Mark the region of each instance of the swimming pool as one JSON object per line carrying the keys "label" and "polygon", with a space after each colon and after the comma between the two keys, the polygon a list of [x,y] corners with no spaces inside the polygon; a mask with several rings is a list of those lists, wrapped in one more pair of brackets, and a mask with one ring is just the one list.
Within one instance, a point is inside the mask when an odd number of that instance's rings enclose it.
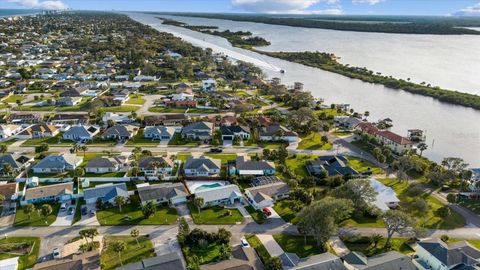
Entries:
{"label": "swimming pool", "polygon": [[207,189],[214,188],[222,186],[220,183],[216,183],[212,184],[206,184],[198,186],[195,190],[196,191],[204,190]]}
{"label": "swimming pool", "polygon": [[191,193],[193,193],[204,190],[214,188],[220,187],[225,185],[225,182],[223,181],[187,181],[187,186]]}

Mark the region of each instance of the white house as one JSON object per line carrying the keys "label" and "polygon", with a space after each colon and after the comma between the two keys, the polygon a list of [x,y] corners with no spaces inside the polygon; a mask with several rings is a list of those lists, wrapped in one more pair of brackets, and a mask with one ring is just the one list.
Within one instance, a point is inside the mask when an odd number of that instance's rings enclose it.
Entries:
{"label": "white house", "polygon": [[204,205],[201,207],[205,207],[221,205],[232,205],[236,203],[240,203],[244,200],[241,192],[237,186],[232,184],[230,185],[223,185],[216,187],[209,188],[198,190],[200,191],[195,191],[195,197],[201,197],[204,201]]}
{"label": "white house", "polygon": [[377,193],[375,200],[373,203],[374,205],[384,212],[392,208],[397,208],[400,202],[394,190],[390,187],[385,186],[384,184],[375,179],[371,178],[369,180],[372,187]]}
{"label": "white house", "polygon": [[189,157],[185,162],[184,167],[184,172],[185,176],[196,177],[204,177],[217,176],[220,174],[221,166],[221,160],[217,159],[213,159],[208,157],[203,156],[197,158],[193,157]]}
{"label": "white house", "polygon": [[182,91],[184,92],[176,93],[171,95],[171,99],[175,101],[190,101],[194,100],[194,95],[193,93],[189,93],[185,91]]}
{"label": "white house", "polygon": [[206,80],[202,80],[202,90],[205,91],[216,91],[216,84],[217,84],[215,79],[211,78],[210,78]]}
{"label": "white house", "polygon": [[417,243],[416,250],[416,257],[417,267],[422,270],[439,270],[462,269],[477,269],[476,267],[480,262],[480,251],[465,241],[447,244],[438,238],[431,239],[425,239]]}
{"label": "white house", "polygon": [[79,126],[74,126],[72,127],[63,134],[63,139],[78,142],[84,142],[92,140],[95,135],[99,132],[99,128],[95,127],[96,126],[91,126],[77,125]]}
{"label": "white house", "polygon": [[6,124],[4,125],[0,125],[0,139],[4,139],[8,138],[21,131],[21,126],[19,125],[10,124]]}
{"label": "white house", "polygon": [[298,140],[298,134],[295,132],[290,130],[283,126],[278,124],[274,124],[269,126],[260,128],[259,132],[260,140],[263,141],[278,141],[293,142],[297,142]]}
{"label": "white house", "polygon": [[3,270],[17,270],[18,268],[18,263],[19,257],[13,257],[11,258],[0,260],[0,269]]}
{"label": "white house", "polygon": [[181,131],[182,127],[168,126],[145,126],[143,134],[144,134],[144,138],[148,139],[157,140],[163,140],[168,141],[173,137],[175,132]]}
{"label": "white house", "polygon": [[290,190],[289,186],[283,182],[277,182],[245,189],[245,194],[248,200],[252,206],[256,209],[260,209],[273,206],[275,202],[281,199],[289,197]]}
{"label": "white house", "polygon": [[61,154],[59,155],[51,155],[44,158],[39,162],[35,165],[34,165],[32,169],[34,173],[59,173],[67,171],[71,171],[78,167],[83,161],[83,157],[70,154]]}
{"label": "white house", "polygon": [[474,192],[476,192],[480,190],[480,184],[479,186],[480,180],[480,168],[473,168],[475,169],[471,169],[472,175],[469,181],[469,189]]}
{"label": "white house", "polygon": [[142,172],[146,175],[171,175],[173,171],[174,165],[173,161],[170,159],[171,158],[158,156],[159,157],[146,157],[139,160],[138,165],[138,166]]}

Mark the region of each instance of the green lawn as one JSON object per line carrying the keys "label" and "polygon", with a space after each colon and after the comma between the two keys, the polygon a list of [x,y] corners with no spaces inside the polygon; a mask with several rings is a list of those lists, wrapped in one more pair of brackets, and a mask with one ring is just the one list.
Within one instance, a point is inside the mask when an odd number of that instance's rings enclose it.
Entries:
{"label": "green lawn", "polygon": [[245,234],[245,239],[246,239],[250,246],[256,250],[260,258],[265,262],[266,259],[270,258],[270,256],[268,252],[256,235],[247,234],[246,236]]}
{"label": "green lawn", "polygon": [[188,248],[182,248],[182,252],[183,252],[186,258],[191,257],[194,255],[198,257],[200,261],[198,262],[201,264],[206,264],[219,261],[220,251],[220,245],[216,244],[217,243],[213,243],[207,246],[208,247],[201,248],[197,246],[191,246],[187,249]]}
{"label": "green lawn", "polygon": [[65,140],[62,138],[62,134],[59,134],[53,137],[47,138],[29,139],[24,142],[21,146],[38,146],[42,144],[42,143],[46,143],[50,145],[51,146],[70,146],[74,144],[74,142],[69,140]]}
{"label": "green lawn", "polygon": [[32,268],[36,264],[39,252],[40,246],[40,238],[36,237],[9,237],[6,239],[2,238],[0,241],[0,247],[4,245],[19,244],[27,243],[30,248],[21,254],[25,254],[20,256],[14,253],[0,253],[0,260],[6,259],[19,256],[19,263],[18,269],[21,270]]}
{"label": "green lawn", "polygon": [[[221,225],[226,225],[235,224],[243,221],[243,217],[240,212],[236,209],[226,209],[222,207],[217,206],[201,209],[200,214],[196,207],[189,203],[188,206],[195,224],[201,224],[212,225],[216,224]],[[229,210],[232,215],[225,215]]]}
{"label": "green lawn", "polygon": [[23,95],[18,94],[14,94],[12,95],[11,95],[2,100],[2,102],[12,103],[16,103],[18,101],[16,100],[23,101],[24,97]]}
{"label": "green lawn", "polygon": [[[52,207],[52,212],[46,219],[41,215],[39,211],[34,211],[34,212],[30,214],[30,219],[27,214],[24,213],[22,207],[18,207],[16,213],[15,217],[14,226],[47,226],[51,224],[55,221],[60,207],[60,203],[50,203],[44,202],[46,203],[41,203],[34,206],[39,210],[43,204],[50,204]],[[44,222],[47,221],[47,224]]]}
{"label": "green lawn", "polygon": [[127,141],[126,145],[131,146],[157,146],[160,142],[159,140],[155,140],[149,139],[144,138],[143,128],[137,132],[137,133],[134,137]]}
{"label": "green lawn", "polygon": [[178,215],[175,209],[170,207],[162,206],[157,206],[157,210],[154,216],[147,219],[145,219],[142,213],[140,204],[137,196],[132,196],[131,199],[132,202],[126,205],[122,206],[122,211],[120,212],[117,206],[103,210],[97,211],[97,218],[100,224],[104,226],[119,225],[164,225],[173,224],[176,222]]}
{"label": "green lawn", "polygon": [[168,143],[169,146],[181,145],[182,146],[197,146],[201,144],[202,143],[198,141],[186,140],[185,140],[182,138],[180,133],[175,133],[174,135]]}
{"label": "green lawn", "polygon": [[333,132],[333,136],[334,135],[338,137],[340,137],[349,136],[353,134],[352,132],[344,131],[337,131]]}
{"label": "green lawn", "polygon": [[302,149],[311,150],[328,150],[332,148],[332,144],[328,142],[324,144],[321,140],[322,135],[320,133],[316,132],[312,132],[311,134],[302,138],[298,145],[297,149],[299,149],[304,150]]}
{"label": "green lawn", "polygon": [[98,177],[123,177],[128,173],[126,172],[110,172],[106,173],[99,174],[95,173],[86,173],[82,176],[85,177],[89,177],[93,178]]}
{"label": "green lawn", "polygon": [[149,113],[150,112],[165,113],[184,113],[186,110],[186,108],[178,108],[170,107],[157,106],[148,108]]}
{"label": "green lawn", "polygon": [[76,207],[75,210],[75,214],[72,223],[73,224],[81,220],[81,210],[82,206],[86,204],[85,200],[82,198],[78,198],[80,199],[77,199]]}
{"label": "green lawn", "polygon": [[[347,248],[353,251],[361,252],[367,256],[373,256],[388,251],[384,247],[387,238],[383,238],[375,248],[371,243],[369,237],[365,236],[360,237],[355,237],[355,239],[343,239],[345,244]],[[392,250],[394,250],[404,254],[409,254],[415,251],[407,244],[408,238],[391,238],[391,244]]]}
{"label": "green lawn", "polygon": [[130,97],[126,102],[126,104],[137,105],[143,105],[146,101],[144,97],[140,95],[137,95],[133,94],[135,95],[130,95]]}
{"label": "green lawn", "polygon": [[273,208],[280,216],[285,222],[289,222],[295,225],[298,221],[296,218],[296,212],[289,208],[292,201],[288,200],[283,200],[276,203],[275,204]]}
{"label": "green lawn", "polygon": [[462,241],[466,241],[473,246],[478,249],[480,249],[480,240],[474,240],[464,239],[454,238],[450,238],[448,242],[451,243],[459,242]]}
{"label": "green lawn", "polygon": [[107,107],[103,107],[102,110],[106,112],[132,112],[136,111],[141,108],[141,106],[129,105],[122,105],[120,106],[115,106]]}
{"label": "green lawn", "polygon": [[258,146],[264,148],[274,150],[278,149],[283,146],[283,147],[287,147],[288,145],[288,143],[284,142],[274,142],[264,141],[260,141],[256,143]]}
{"label": "green lawn", "polygon": [[106,270],[115,269],[121,265],[119,260],[118,253],[113,250],[109,244],[116,241],[122,241],[126,243],[126,248],[121,254],[121,261],[123,265],[143,260],[144,259],[152,257],[155,257],[155,253],[154,249],[153,244],[149,238],[145,236],[139,236],[138,241],[140,246],[138,246],[136,241],[134,237],[128,236],[105,236],[106,248],[101,254],[100,260],[101,262],[101,269]]}
{"label": "green lawn", "polygon": [[311,256],[322,253],[322,249],[316,246],[316,242],[314,238],[310,236],[306,238],[306,245],[305,240],[303,236],[297,235],[290,235],[278,234],[273,236],[274,238],[284,251],[289,253],[293,253],[297,254],[301,258],[303,258]]}
{"label": "green lawn", "polygon": [[297,175],[299,176],[306,177],[309,175],[307,170],[305,166],[306,161],[314,159],[318,157],[313,155],[308,155],[296,154],[295,156],[291,155],[286,160],[286,166]]}
{"label": "green lawn", "polygon": [[18,140],[14,138],[13,139],[5,140],[7,141],[0,142],[0,146],[2,144],[8,146],[16,142]]}
{"label": "green lawn", "polygon": [[361,217],[353,217],[349,219],[342,222],[340,226],[349,227],[361,227],[366,228],[370,227],[379,228],[383,228],[385,225],[383,221],[384,220],[374,218],[372,217],[367,217],[363,216]]}
{"label": "green lawn", "polygon": [[464,207],[469,209],[475,213],[478,214],[480,214],[480,200],[472,199],[461,199],[458,204]]}
{"label": "green lawn", "polygon": [[206,114],[217,113],[218,111],[214,109],[206,109],[194,108],[190,108],[188,111],[188,113],[193,113]]}
{"label": "green lawn", "polygon": [[93,137],[93,139],[87,142],[87,146],[114,146],[118,143],[117,142],[116,140],[102,139],[100,135]]}
{"label": "green lawn", "polygon": [[385,173],[383,169],[374,165],[374,164],[369,161],[356,157],[348,156],[348,165],[359,172],[362,172],[367,170],[368,169],[372,170],[372,174],[383,174]]}
{"label": "green lawn", "polygon": [[260,210],[256,210],[250,205],[248,206],[245,207],[245,208],[257,224],[261,224],[265,222],[265,217],[264,213]]}

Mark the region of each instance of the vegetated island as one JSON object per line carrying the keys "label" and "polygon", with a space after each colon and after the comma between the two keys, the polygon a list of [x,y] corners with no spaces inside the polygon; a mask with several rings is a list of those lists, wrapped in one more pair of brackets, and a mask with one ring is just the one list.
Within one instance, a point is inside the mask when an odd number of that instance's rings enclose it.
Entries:
{"label": "vegetated island", "polygon": [[195,31],[203,33],[222,37],[228,40],[233,46],[247,49],[251,49],[253,47],[267,46],[271,43],[261,37],[253,36],[251,32],[247,31],[241,31],[233,32],[229,30],[221,31],[217,31],[218,27],[214,26],[195,26],[189,25],[185,23],[174,20],[158,17],[159,19],[164,20],[162,24],[175,26],[182,27]]}
{"label": "vegetated island", "polygon": [[416,17],[412,16],[404,17],[399,16],[385,17],[371,17],[333,16],[312,16],[262,15],[199,13],[160,13],[165,15],[169,15],[195,17],[259,23],[297,27],[326,29],[342,31],[369,32],[405,34],[423,34],[446,35],[480,35],[480,32],[466,27],[480,27],[480,20],[475,18],[439,17]]}
{"label": "vegetated island", "polygon": [[322,52],[269,52],[258,50],[253,47],[257,47],[270,45],[271,43],[260,37],[252,37],[251,32],[212,31],[210,30],[218,28],[214,26],[192,26],[182,22],[158,17],[166,24],[177,26],[207,34],[216,35],[226,38],[233,46],[248,49],[254,52],[277,58],[336,73],[354,79],[358,79],[370,83],[380,84],[392,89],[400,89],[415,94],[431,97],[443,102],[469,107],[480,111],[480,96],[478,95],[443,89],[437,86],[432,86],[424,82],[419,84],[405,80],[383,75],[381,73],[372,71],[366,68],[354,67],[347,64],[342,64],[337,61],[337,57],[334,54]]}

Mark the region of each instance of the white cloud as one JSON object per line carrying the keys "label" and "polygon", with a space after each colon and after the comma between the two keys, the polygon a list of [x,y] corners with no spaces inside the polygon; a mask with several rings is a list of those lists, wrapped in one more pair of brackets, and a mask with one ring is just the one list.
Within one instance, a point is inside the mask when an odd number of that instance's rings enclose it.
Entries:
{"label": "white cloud", "polygon": [[374,5],[384,1],[386,0],[353,0],[351,1],[355,4],[365,4]]}
{"label": "white cloud", "polygon": [[480,3],[476,3],[478,4],[462,9],[459,11],[453,14],[453,15],[460,16],[480,16]]}
{"label": "white cloud", "polygon": [[232,5],[238,8],[248,11],[252,12],[269,13],[280,13],[303,14],[343,14],[343,11],[339,7],[323,9],[319,10],[310,10],[309,8],[316,4],[322,2],[330,5],[335,4],[339,2],[339,0],[232,0]]}
{"label": "white cloud", "polygon": [[62,10],[67,8],[66,4],[60,0],[43,0],[45,1],[39,0],[7,0],[8,2],[15,3],[24,7],[30,8],[41,9],[58,10]]}

